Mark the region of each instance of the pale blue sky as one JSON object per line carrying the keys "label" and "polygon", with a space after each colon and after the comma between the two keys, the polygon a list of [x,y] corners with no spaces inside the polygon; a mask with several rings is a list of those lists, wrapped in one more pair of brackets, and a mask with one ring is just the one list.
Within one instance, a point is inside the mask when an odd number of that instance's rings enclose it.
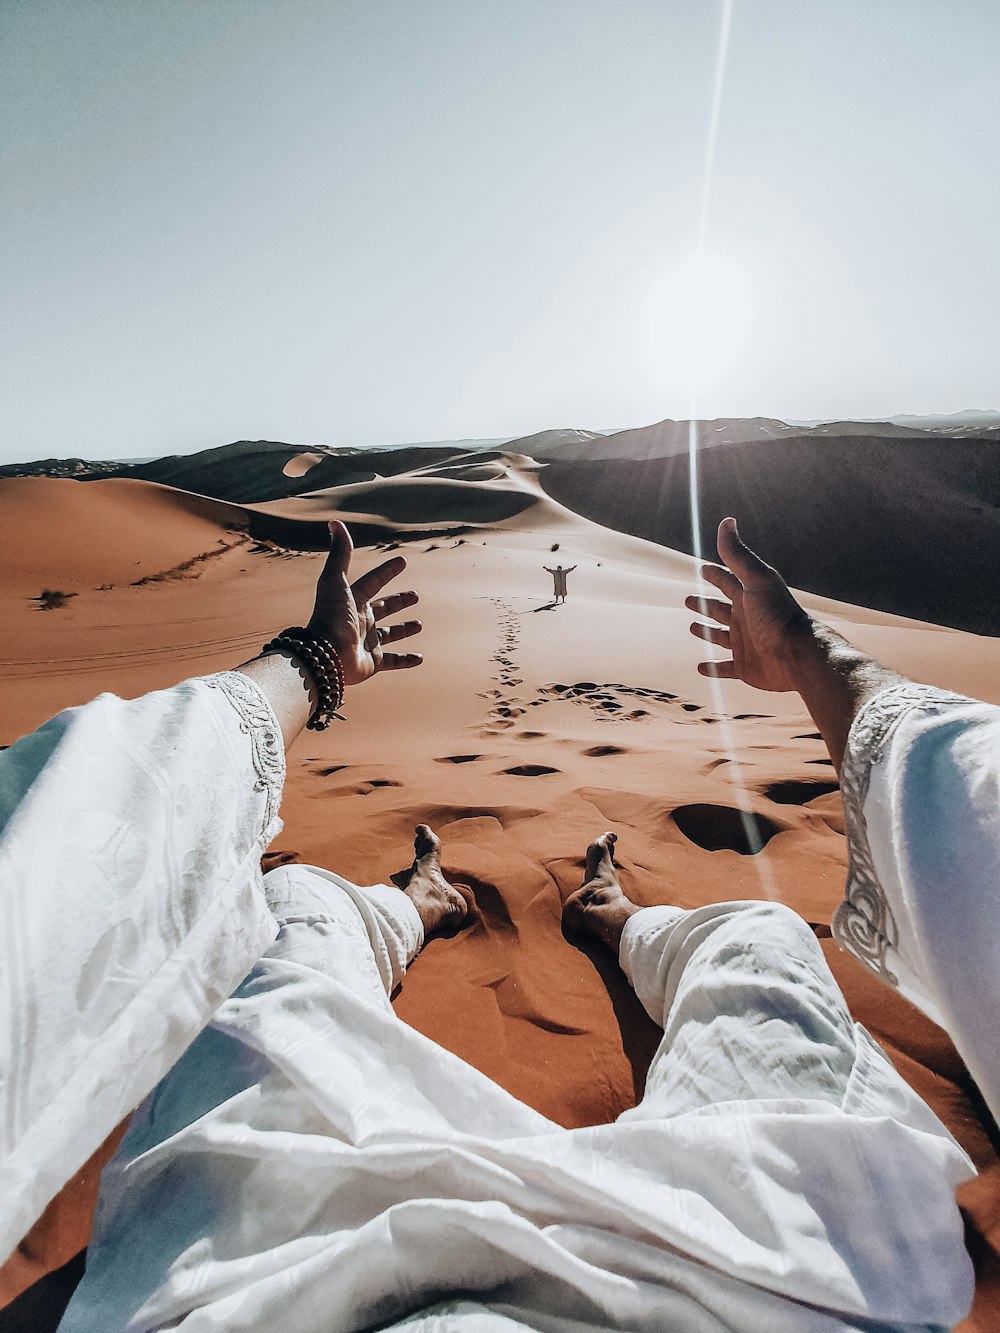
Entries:
{"label": "pale blue sky", "polygon": [[349,444],[522,434],[550,427],[609,428],[688,414],[695,374],[700,414],[808,418],[1000,407],[1000,270],[995,249],[1000,203],[1000,6],[993,0],[734,0],[705,237],[707,279],[691,279],[723,5],[698,0],[0,0],[0,145],[3,349],[0,358],[0,459],[62,454],[106,457],[189,451],[243,437]]}

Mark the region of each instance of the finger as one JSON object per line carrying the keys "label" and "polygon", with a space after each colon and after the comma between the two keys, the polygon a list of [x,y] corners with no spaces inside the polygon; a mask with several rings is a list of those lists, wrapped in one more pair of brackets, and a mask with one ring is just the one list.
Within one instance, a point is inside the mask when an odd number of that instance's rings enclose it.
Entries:
{"label": "finger", "polygon": [[698,595],[690,595],[685,600],[685,606],[689,610],[705,617],[710,618],[725,626],[730,626],[732,619],[732,605],[728,602],[724,602],[718,599],[702,597]]}
{"label": "finger", "polygon": [[378,631],[379,639],[383,645],[416,635],[422,631],[422,624],[418,619],[385,627],[380,627]]}
{"label": "finger", "polygon": [[364,603],[370,601],[388,583],[402,572],[407,563],[405,557],[398,556],[386,561],[369,571],[354,582],[352,589],[356,604],[360,607]]}
{"label": "finger", "polygon": [[697,622],[689,626],[690,633],[696,637],[719,647],[727,649],[731,648],[730,630]]}
{"label": "finger", "polygon": [[723,679],[739,679],[733,659],[728,660],[710,661],[698,663],[698,673],[706,676]]}
{"label": "finger", "polygon": [[740,537],[735,519],[730,517],[723,520],[719,527],[717,542],[719,556],[746,587],[748,581],[759,582],[764,578],[772,576],[776,572],[745,545]]}
{"label": "finger", "polygon": [[419,596],[414,590],[393,594],[388,597],[376,600],[371,604],[375,620],[380,620],[396,614],[401,611],[419,602]]}
{"label": "finger", "polygon": [[345,525],[339,521],[331,521],[328,525],[331,542],[330,550],[320,578],[326,579],[331,577],[346,580],[354,548],[350,535]]}
{"label": "finger", "polygon": [[423,656],[418,653],[400,654],[388,653],[382,655],[380,667],[381,670],[389,670],[406,669],[420,666],[423,662]]}
{"label": "finger", "polygon": [[727,569],[714,565],[704,565],[700,571],[701,577],[721,591],[732,600],[743,590],[743,586],[738,578]]}

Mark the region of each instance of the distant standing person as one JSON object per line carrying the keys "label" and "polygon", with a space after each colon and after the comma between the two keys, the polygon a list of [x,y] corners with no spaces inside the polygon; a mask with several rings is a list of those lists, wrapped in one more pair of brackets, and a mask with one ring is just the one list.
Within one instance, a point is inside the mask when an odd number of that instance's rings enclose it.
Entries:
{"label": "distant standing person", "polygon": [[567,575],[577,567],[573,566],[565,569],[559,564],[554,570],[547,567],[542,567],[552,575],[554,581],[553,596],[555,600],[565,602],[567,594]]}

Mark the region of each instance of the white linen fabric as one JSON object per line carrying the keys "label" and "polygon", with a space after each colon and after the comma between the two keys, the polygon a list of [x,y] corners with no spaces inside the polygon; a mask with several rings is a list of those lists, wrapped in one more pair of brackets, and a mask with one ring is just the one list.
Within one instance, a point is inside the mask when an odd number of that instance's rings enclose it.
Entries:
{"label": "white linen fabric", "polygon": [[277,814],[284,774],[283,738],[268,701],[247,677],[225,672],[126,702],[107,693],[84,707],[68,709],[0,755],[0,897],[4,927],[0,947],[0,1259],[7,1257],[50,1200],[167,1071],[277,934],[262,893],[259,856],[280,826]]}
{"label": "white linen fabric", "polygon": [[845,900],[833,918],[834,935],[884,980],[895,987],[949,1033],[996,1120],[1000,1120],[1000,928],[1000,708],[924,685],[904,684],[879,693],[859,712],[850,732],[841,778],[851,858]]}
{"label": "white linen fabric", "polygon": [[63,1319],[62,1332],[171,1329],[325,1333],[373,1328],[480,1331],[629,1329],[641,1332],[948,1328],[970,1309],[973,1280],[953,1191],[972,1166],[939,1121],[850,1017],[811,931],[790,909],[770,903],[728,903],[691,911],[659,906],[633,915],[621,939],[620,962],[648,1013],[665,1029],[641,1103],[612,1124],[568,1131],[520,1103],[483,1075],[398,1020],[387,998],[423,940],[419,917],[403,893],[387,886],[359,887],[316,867],[286,867],[265,876],[265,890],[281,928],[274,944],[139,1111],[104,1177],[86,1273]]}

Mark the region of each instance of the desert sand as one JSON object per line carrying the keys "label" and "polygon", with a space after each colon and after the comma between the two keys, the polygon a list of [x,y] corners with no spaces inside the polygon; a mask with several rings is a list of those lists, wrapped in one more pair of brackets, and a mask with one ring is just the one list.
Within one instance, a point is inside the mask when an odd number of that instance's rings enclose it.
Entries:
{"label": "desert sand", "polygon": [[[567,1127],[608,1121],[636,1101],[659,1031],[646,1018],[611,957],[561,933],[559,886],[578,886],[586,843],[605,828],[616,831],[623,880],[638,901],[692,905],[733,898],[774,898],[792,905],[813,924],[854,1012],[946,1122],[983,1172],[962,1194],[979,1281],[976,1307],[964,1330],[1000,1327],[1000,1161],[974,1090],[946,1035],[873,979],[829,940],[829,921],[843,888],[846,846],[835,773],[798,696],[762,693],[697,675],[702,646],[690,634],[682,599],[698,585],[695,558],[593,520],[554,499],[571,488],[545,483],[543,464],[517,449],[454,455],[415,451],[380,475],[377,457],[335,486],[329,456],[274,446],[267,473],[241,474],[242,504],[195,496],[197,467],[187,468],[185,490],[134,476],[81,481],[29,476],[0,480],[3,611],[1,743],[8,744],[58,711],[107,689],[125,697],[240,663],[283,626],[304,621],[323,556],[313,548],[325,519],[341,516],[365,545],[355,556],[358,573],[400,548],[410,564],[403,583],[420,591],[422,669],[378,678],[347,696],[347,722],[299,738],[290,756],[281,833],[268,856],[327,865],[360,882],[381,881],[407,863],[415,823],[428,821],[443,838],[445,873],[474,888],[478,909],[474,925],[458,937],[429,943],[395,999],[398,1015]],[[858,643],[913,677],[1000,703],[1000,640],[935,625],[912,609],[906,617],[803,592],[804,603]],[[92,1163],[53,1205],[3,1272],[5,1300],[84,1246],[98,1173]],[[565,605],[553,606],[547,564],[575,565]],[[825,589],[852,598],[852,580],[831,575]],[[872,525],[871,506],[855,505],[850,522]],[[830,493],[816,502],[843,506],[845,495]],[[741,811],[752,813],[756,837],[751,841]]]}

